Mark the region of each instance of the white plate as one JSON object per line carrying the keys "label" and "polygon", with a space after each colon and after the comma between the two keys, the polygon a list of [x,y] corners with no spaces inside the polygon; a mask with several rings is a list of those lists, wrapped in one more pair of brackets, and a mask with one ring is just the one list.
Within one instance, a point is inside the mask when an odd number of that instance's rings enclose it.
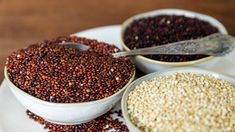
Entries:
{"label": "white plate", "polygon": [[[0,87],[0,132],[18,132],[16,131],[25,132],[46,132],[42,125],[40,125],[27,117],[25,113],[26,109],[17,101],[8,88],[5,81],[3,81]],[[79,33],[73,34],[73,35],[91,38],[101,41],[117,45],[118,47],[122,49],[121,47],[119,35],[120,35],[120,25],[115,25],[113,26],[108,26],[96,28],[91,29],[83,31]],[[229,55],[225,57],[215,66],[211,69],[217,71],[225,73],[232,75],[235,75],[235,62],[233,62],[233,61],[235,57],[235,52],[234,52]]]}

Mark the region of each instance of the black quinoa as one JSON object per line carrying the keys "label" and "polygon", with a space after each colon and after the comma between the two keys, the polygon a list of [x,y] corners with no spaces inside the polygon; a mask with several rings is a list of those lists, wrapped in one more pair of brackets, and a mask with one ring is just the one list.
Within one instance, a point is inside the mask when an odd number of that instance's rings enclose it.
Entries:
{"label": "black quinoa", "polygon": [[[10,80],[19,88],[33,96],[46,101],[57,103],[66,103],[85,102],[97,100],[110,96],[117,92],[126,85],[134,73],[134,67],[130,60],[126,57],[114,58],[109,54],[119,51],[119,49],[113,45],[109,45],[105,43],[84,38],[74,37],[58,37],[58,38],[37,43],[30,46],[24,49],[19,50],[13,53],[8,57],[6,65]],[[57,45],[61,42],[76,42],[90,46],[90,49],[86,51],[78,51],[77,49],[65,46]]]}
{"label": "black quinoa", "polygon": [[[44,126],[45,129],[48,129],[49,132],[106,132],[110,131],[121,132],[128,132],[128,130],[127,126],[117,119],[122,117],[121,111],[115,111],[111,112],[111,111],[91,121],[90,122],[77,125],[61,125],[55,124],[48,122],[42,118],[27,110],[26,112],[30,119],[32,119],[37,122]],[[114,119],[111,115],[116,114],[118,118]]]}
{"label": "black quinoa", "polygon": [[[162,45],[174,42],[193,39],[196,39],[207,36],[214,33],[218,32],[218,29],[209,23],[205,21],[197,19],[198,18],[192,18],[183,16],[169,15],[159,15],[161,16],[156,16],[152,17],[137,19],[139,20],[134,20],[127,28],[124,33],[123,40],[124,38],[124,43],[131,49],[135,49],[149,47]],[[200,59],[208,56],[204,55],[150,55],[145,57],[160,61],[173,62],[179,62],[190,61]]]}

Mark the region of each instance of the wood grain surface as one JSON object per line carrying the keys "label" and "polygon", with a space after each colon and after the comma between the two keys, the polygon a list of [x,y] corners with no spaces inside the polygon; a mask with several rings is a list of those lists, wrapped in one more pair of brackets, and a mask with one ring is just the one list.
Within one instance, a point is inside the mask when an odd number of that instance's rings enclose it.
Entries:
{"label": "wood grain surface", "polygon": [[54,37],[67,35],[89,28],[100,26],[116,24],[121,24],[124,20],[133,15],[143,12],[164,8],[180,8],[195,11],[213,16],[223,23],[228,30],[230,34],[235,36],[235,0],[85,0],[20,0],[0,0],[0,72],[0,80],[3,80],[3,70],[7,56],[14,51],[30,44],[30,43],[45,39]]}

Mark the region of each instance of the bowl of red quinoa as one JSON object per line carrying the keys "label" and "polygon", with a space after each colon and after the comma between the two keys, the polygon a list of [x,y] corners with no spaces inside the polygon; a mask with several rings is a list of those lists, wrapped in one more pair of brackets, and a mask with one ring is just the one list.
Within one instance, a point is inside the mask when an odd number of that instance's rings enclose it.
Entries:
{"label": "bowl of red quinoa", "polygon": [[129,85],[125,91],[122,98],[121,105],[123,116],[130,132],[151,131],[224,131],[233,131],[235,128],[234,112],[235,88],[235,78],[232,76],[212,71],[199,68],[187,67],[174,68],[161,70],[144,76],[136,80]]}
{"label": "bowl of red quinoa", "polygon": [[[162,45],[170,43],[175,42],[186,40],[195,39],[201,38],[211,34],[219,32],[227,35],[227,31],[223,25],[219,21],[212,17],[207,15],[185,10],[177,9],[161,9],[136,15],[128,19],[122,24],[121,35],[121,43],[125,50],[130,51],[128,50],[155,46]],[[221,58],[211,56],[201,55],[150,55],[148,56],[136,56],[134,60],[136,65],[142,72],[146,73],[150,73],[161,69],[175,67],[189,66],[208,67],[213,66]]]}
{"label": "bowl of red quinoa", "polygon": [[[110,53],[118,52],[119,50],[116,46],[95,40],[77,37],[61,37],[36,43],[12,53],[7,59],[4,73],[9,87],[19,102],[32,112],[48,121],[60,124],[75,124],[87,122],[96,118],[108,112],[120,99],[125,89],[132,81],[135,75],[135,68],[130,59],[126,57],[118,58],[113,58]],[[85,51],[80,51],[74,48],[57,44],[65,42],[72,42],[84,44],[91,47]]]}

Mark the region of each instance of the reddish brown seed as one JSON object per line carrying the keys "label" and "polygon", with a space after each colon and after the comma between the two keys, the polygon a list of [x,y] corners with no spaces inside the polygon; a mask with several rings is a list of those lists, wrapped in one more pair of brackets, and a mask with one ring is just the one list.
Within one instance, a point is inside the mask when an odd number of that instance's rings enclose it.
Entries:
{"label": "reddish brown seed", "polygon": [[[119,49],[113,45],[109,45],[105,43],[84,38],[74,37],[59,37],[59,38],[48,40],[34,44],[24,49],[19,50],[11,54],[8,58],[6,63],[8,74],[12,82],[18,87],[31,95],[46,101],[58,103],[66,103],[85,102],[97,100],[110,96],[118,91],[126,85],[134,73],[134,67],[130,60],[126,57],[114,58],[109,54],[119,51]],[[60,42],[76,42],[88,45],[92,48],[86,51],[78,51],[77,49],[59,45]]]}
{"label": "reddish brown seed", "polygon": [[128,132],[128,130],[127,126],[123,124],[123,123],[116,119],[114,119],[111,117],[114,113],[115,114],[120,118],[121,116],[122,118],[121,111],[119,111],[109,112],[87,123],[76,125],[59,125],[51,123],[46,121],[42,118],[38,116],[27,110],[26,112],[30,119],[32,119],[37,122],[43,125],[46,130],[47,128],[49,132],[105,132],[109,131],[122,132]]}
{"label": "reddish brown seed", "polygon": [[[209,23],[195,18],[191,18],[183,16],[167,15],[162,15],[158,16],[145,18],[142,18],[138,20],[133,21],[130,25],[125,31],[124,36],[124,41],[127,46],[131,49],[150,47],[155,46],[162,45],[174,42],[180,41],[200,38],[214,33],[218,32],[218,29]],[[152,59],[161,61],[174,62],[181,62],[195,60],[202,58],[207,57],[206,55],[184,55],[186,56],[180,55],[151,55],[149,56],[145,56]]]}

